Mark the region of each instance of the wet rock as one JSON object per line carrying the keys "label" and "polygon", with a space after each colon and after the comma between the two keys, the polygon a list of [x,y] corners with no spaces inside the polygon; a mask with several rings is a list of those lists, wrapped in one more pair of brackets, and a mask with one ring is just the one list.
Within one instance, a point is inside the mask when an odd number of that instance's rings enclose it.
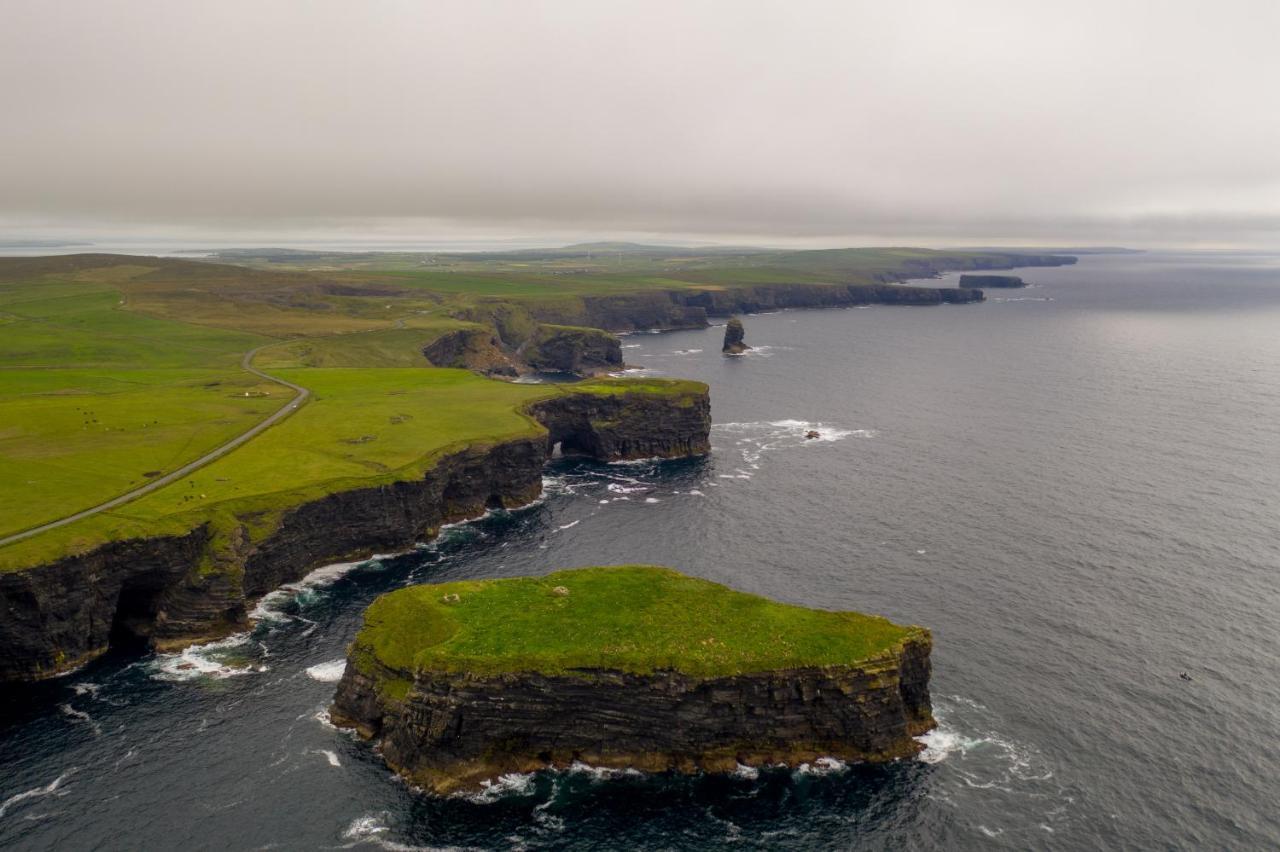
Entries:
{"label": "wet rock", "polygon": [[744,343],[745,331],[743,324],[739,318],[731,317],[727,323],[722,348],[722,353],[730,355],[740,355],[751,348]]}

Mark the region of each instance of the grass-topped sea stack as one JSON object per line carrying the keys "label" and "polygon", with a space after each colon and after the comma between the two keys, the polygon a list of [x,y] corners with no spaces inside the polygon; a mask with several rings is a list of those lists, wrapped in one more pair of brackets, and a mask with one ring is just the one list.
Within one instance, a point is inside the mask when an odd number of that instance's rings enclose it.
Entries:
{"label": "grass-topped sea stack", "polygon": [[912,738],[934,727],[929,694],[931,636],[925,628],[897,625],[879,617],[785,605],[659,567],[628,566],[575,569],[542,577],[459,582],[411,587],[382,596],[368,609],[332,707],[332,719],[377,742],[386,761],[409,780],[440,793],[467,787],[505,773],[567,766],[573,762],[653,771],[729,771],[741,764],[801,763],[827,756],[844,760],[883,761],[912,755],[921,748]]}

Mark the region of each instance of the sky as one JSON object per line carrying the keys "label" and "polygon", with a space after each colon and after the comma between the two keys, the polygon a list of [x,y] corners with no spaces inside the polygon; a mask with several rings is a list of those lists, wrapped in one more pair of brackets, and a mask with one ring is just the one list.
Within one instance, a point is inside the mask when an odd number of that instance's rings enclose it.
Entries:
{"label": "sky", "polygon": [[182,2],[178,0],[4,0],[0,43],[0,243],[31,239],[166,240],[203,244],[527,245],[602,239],[787,245],[1110,245],[1280,249],[1280,3],[1275,0],[1016,0],[958,0],[727,2],[348,0]]}

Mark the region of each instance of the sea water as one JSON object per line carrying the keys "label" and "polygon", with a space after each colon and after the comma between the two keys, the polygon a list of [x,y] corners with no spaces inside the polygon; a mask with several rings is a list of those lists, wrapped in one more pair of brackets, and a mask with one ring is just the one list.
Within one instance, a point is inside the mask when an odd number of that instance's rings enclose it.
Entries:
{"label": "sea water", "polygon": [[[983,305],[788,312],[746,317],[747,356],[720,356],[722,329],[627,337],[625,357],[652,374],[698,378],[712,385],[714,454],[702,461],[605,465],[560,462],[548,470],[545,499],[533,507],[457,527],[413,553],[329,569],[264,601],[252,632],[176,655],[110,658],[35,689],[5,687],[0,732],[0,847],[20,849],[612,848],[913,849],[1275,848],[1280,845],[1280,664],[1280,257],[1259,255],[1085,255],[1076,267],[1021,270],[1031,288],[991,292]],[[651,776],[578,765],[568,772],[502,776],[469,796],[429,797],[394,778],[370,747],[329,724],[326,709],[363,610],[376,595],[412,583],[539,573],[580,564],[655,562],[773,598],[816,607],[857,609],[931,627],[935,638],[933,692],[938,729],[923,737],[920,757],[875,767],[824,760],[798,767],[746,767],[724,776]]]}

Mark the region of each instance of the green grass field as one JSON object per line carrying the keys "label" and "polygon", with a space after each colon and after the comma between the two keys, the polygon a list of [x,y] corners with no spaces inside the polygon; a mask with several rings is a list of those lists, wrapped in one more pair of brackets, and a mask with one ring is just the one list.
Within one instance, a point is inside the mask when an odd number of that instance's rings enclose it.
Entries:
{"label": "green grass field", "polygon": [[[202,261],[92,254],[39,258],[0,258],[0,538],[100,504],[201,457],[279,409],[293,392],[241,369],[242,357],[256,350],[255,366],[314,390],[315,398],[298,412],[190,477],[107,512],[0,548],[0,568],[17,568],[123,537],[187,531],[201,521],[246,512],[272,518],[285,506],[331,491],[420,473],[443,448],[460,442],[495,438],[537,428],[516,411],[521,403],[549,390],[428,367],[421,348],[447,331],[496,322],[514,348],[547,323],[582,324],[584,295],[797,282],[855,282],[931,264],[968,264],[988,256],[906,249],[862,249],[810,252],[695,250],[600,246],[498,254],[394,254],[234,253],[235,265]],[[618,392],[606,383],[587,386],[598,393]]]}
{"label": "green grass field", "polygon": [[554,675],[584,669],[607,669],[642,674],[671,669],[702,678],[781,669],[857,664],[877,658],[919,630],[870,615],[809,609],[775,602],[660,567],[618,566],[561,571],[546,576],[412,586],[379,597],[366,612],[364,625],[355,641],[357,665],[371,657],[396,672],[435,671],[484,674],[531,671]]}
{"label": "green grass field", "polygon": [[536,433],[541,427],[517,410],[524,402],[559,391],[554,386],[514,384],[487,379],[466,371],[429,368],[356,369],[321,368],[278,371],[280,375],[311,388],[315,397],[299,412],[223,458],[166,487],[120,507],[0,548],[0,570],[19,568],[113,540],[161,532],[182,534],[205,521],[258,516],[268,525],[286,508],[333,492],[420,476],[441,452],[463,443],[488,441]]}

